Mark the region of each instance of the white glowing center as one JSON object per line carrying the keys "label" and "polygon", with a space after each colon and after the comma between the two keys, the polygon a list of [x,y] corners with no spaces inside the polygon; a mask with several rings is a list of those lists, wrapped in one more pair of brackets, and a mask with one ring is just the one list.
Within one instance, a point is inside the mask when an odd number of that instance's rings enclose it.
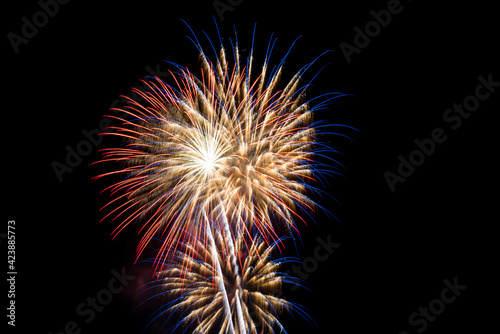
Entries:
{"label": "white glowing center", "polygon": [[203,152],[199,152],[202,153],[202,158],[200,162],[201,165],[206,174],[211,174],[215,171],[216,165],[217,157],[214,151],[209,147],[206,148],[208,149]]}
{"label": "white glowing center", "polygon": [[191,165],[194,169],[195,172],[204,177],[211,177],[220,168],[225,168],[222,164],[223,156],[228,149],[223,144],[219,137],[215,132],[208,135],[195,138],[190,146],[193,150],[193,154],[191,157]]}

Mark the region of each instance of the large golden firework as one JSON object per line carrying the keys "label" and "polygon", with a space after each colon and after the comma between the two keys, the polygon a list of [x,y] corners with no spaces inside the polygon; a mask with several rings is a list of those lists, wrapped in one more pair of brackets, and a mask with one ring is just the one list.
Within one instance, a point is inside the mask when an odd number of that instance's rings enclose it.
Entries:
{"label": "large golden firework", "polygon": [[[198,78],[188,70],[177,65],[179,71],[173,74],[174,87],[157,78],[143,83],[150,89],[143,91],[134,89],[141,101],[128,98],[128,105],[118,110],[129,115],[120,127],[109,127],[114,131],[105,134],[121,136],[127,141],[124,146],[103,150],[103,161],[123,162],[125,168],[101,175],[120,174],[124,177],[109,188],[112,194],[123,203],[108,214],[122,219],[114,233],[118,233],[133,222],[141,218],[142,238],[138,248],[138,258],[153,237],[160,234],[165,241],[159,253],[159,257],[175,248],[176,241],[204,236],[204,221],[209,220],[219,225],[229,225],[236,235],[246,235],[250,243],[254,234],[259,234],[269,245],[280,238],[276,230],[278,223],[287,235],[297,233],[296,221],[304,221],[298,211],[313,210],[314,204],[306,192],[315,171],[314,148],[324,149],[323,144],[315,141],[315,129],[312,125],[313,112],[305,98],[306,85],[300,87],[299,79],[308,66],[304,67],[281,89],[279,84],[285,59],[269,74],[267,54],[257,77],[253,79],[253,50],[249,55],[245,67],[240,66],[240,55],[236,44],[233,50],[235,64],[230,67],[225,49],[221,48],[215,63],[211,62],[202,51],[200,55],[201,68]],[[341,95],[334,92],[328,99],[336,98]]]}

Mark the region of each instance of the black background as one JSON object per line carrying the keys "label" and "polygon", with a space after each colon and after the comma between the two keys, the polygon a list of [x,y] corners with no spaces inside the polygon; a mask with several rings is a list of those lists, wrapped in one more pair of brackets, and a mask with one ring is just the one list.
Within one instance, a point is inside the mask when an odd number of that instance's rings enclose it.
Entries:
{"label": "black background", "polygon": [[[15,219],[17,241],[16,330],[28,329],[38,333],[60,333],[68,321],[77,321],[82,333],[140,333],[145,324],[142,312],[131,312],[135,289],[147,275],[148,267],[132,266],[136,238],[132,230],[111,241],[109,235],[115,224],[109,220],[98,224],[103,215],[98,211],[109,197],[98,193],[107,183],[90,180],[103,169],[89,164],[98,159],[97,148],[59,182],[51,164],[65,161],[67,144],[74,149],[84,138],[81,131],[95,129],[118,95],[125,94],[147,74],[146,67],[167,69],[164,59],[194,68],[198,51],[186,37],[191,32],[179,19],[185,19],[202,41],[202,29],[217,42],[213,15],[223,36],[232,37],[235,24],[241,48],[250,48],[253,28],[256,22],[255,55],[264,57],[271,32],[279,39],[273,52],[276,63],[299,35],[285,66],[289,75],[327,50],[310,74],[309,80],[323,65],[330,64],[315,78],[310,97],[336,90],[350,95],[326,110],[316,112],[316,118],[355,127],[359,132],[344,130],[351,140],[331,136],[325,139],[344,154],[335,157],[345,166],[344,176],[329,180],[326,190],[338,200],[316,199],[339,219],[328,219],[320,213],[301,230],[304,247],[299,248],[301,258],[312,256],[317,236],[328,237],[342,245],[306,279],[310,292],[287,293],[287,298],[306,306],[317,325],[283,316],[287,333],[399,333],[404,330],[416,333],[407,318],[440,295],[445,279],[467,285],[467,289],[426,328],[424,333],[485,332],[498,315],[493,294],[499,283],[492,271],[497,264],[494,229],[498,222],[496,177],[496,138],[499,89],[454,131],[442,119],[445,111],[474,93],[480,75],[500,81],[498,42],[499,21],[493,4],[452,2],[438,5],[430,1],[402,1],[403,10],[348,63],[338,45],[343,42],[353,44],[355,26],[362,28],[373,19],[369,12],[387,8],[387,1],[298,2],[245,0],[219,18],[211,1],[179,1],[103,2],[73,1],[60,7],[58,13],[15,53],[6,36],[4,40],[4,103],[2,174],[6,183],[2,234],[9,219]],[[385,171],[397,172],[399,154],[407,157],[416,147],[413,140],[428,138],[435,127],[444,128],[448,138],[392,193],[384,177]],[[112,270],[124,268],[138,277],[88,324],[75,312],[78,305],[108,286]],[[10,3],[4,12],[5,32],[21,33],[23,15],[30,19],[41,8],[34,0]]]}

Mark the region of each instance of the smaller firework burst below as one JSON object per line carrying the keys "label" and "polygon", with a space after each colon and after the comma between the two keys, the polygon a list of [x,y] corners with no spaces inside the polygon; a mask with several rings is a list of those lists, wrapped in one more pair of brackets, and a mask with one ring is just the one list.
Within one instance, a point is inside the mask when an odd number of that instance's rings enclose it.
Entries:
{"label": "smaller firework burst below", "polygon": [[[300,306],[280,298],[282,283],[293,281],[289,276],[278,271],[281,259],[274,259],[273,254],[277,244],[269,246],[265,241],[256,237],[251,245],[245,245],[241,238],[233,244],[231,237],[213,229],[210,233],[210,242],[183,243],[174,255],[165,260],[164,269],[145,291],[154,291],[154,297],[147,298],[149,303],[156,299],[161,305],[153,315],[150,324],[155,323],[167,331],[179,329],[200,333],[224,333],[228,332],[241,333],[271,333],[285,331],[278,317],[282,312],[297,313],[309,319]],[[225,315],[228,307],[231,318]]]}

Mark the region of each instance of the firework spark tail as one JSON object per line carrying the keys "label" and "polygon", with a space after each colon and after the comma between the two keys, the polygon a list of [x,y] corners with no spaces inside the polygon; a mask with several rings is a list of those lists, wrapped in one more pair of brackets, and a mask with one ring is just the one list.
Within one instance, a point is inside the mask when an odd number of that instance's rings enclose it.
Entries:
{"label": "firework spark tail", "polygon": [[224,309],[226,314],[226,319],[228,319],[228,329],[231,334],[235,334],[232,318],[231,311],[224,283],[224,278],[222,274],[221,266],[220,265],[219,258],[217,255],[217,249],[211,231],[211,229],[208,222],[208,218],[206,218],[206,228],[207,236],[209,240],[212,259],[214,260],[216,269],[217,277],[217,285],[223,296],[224,305]]}

